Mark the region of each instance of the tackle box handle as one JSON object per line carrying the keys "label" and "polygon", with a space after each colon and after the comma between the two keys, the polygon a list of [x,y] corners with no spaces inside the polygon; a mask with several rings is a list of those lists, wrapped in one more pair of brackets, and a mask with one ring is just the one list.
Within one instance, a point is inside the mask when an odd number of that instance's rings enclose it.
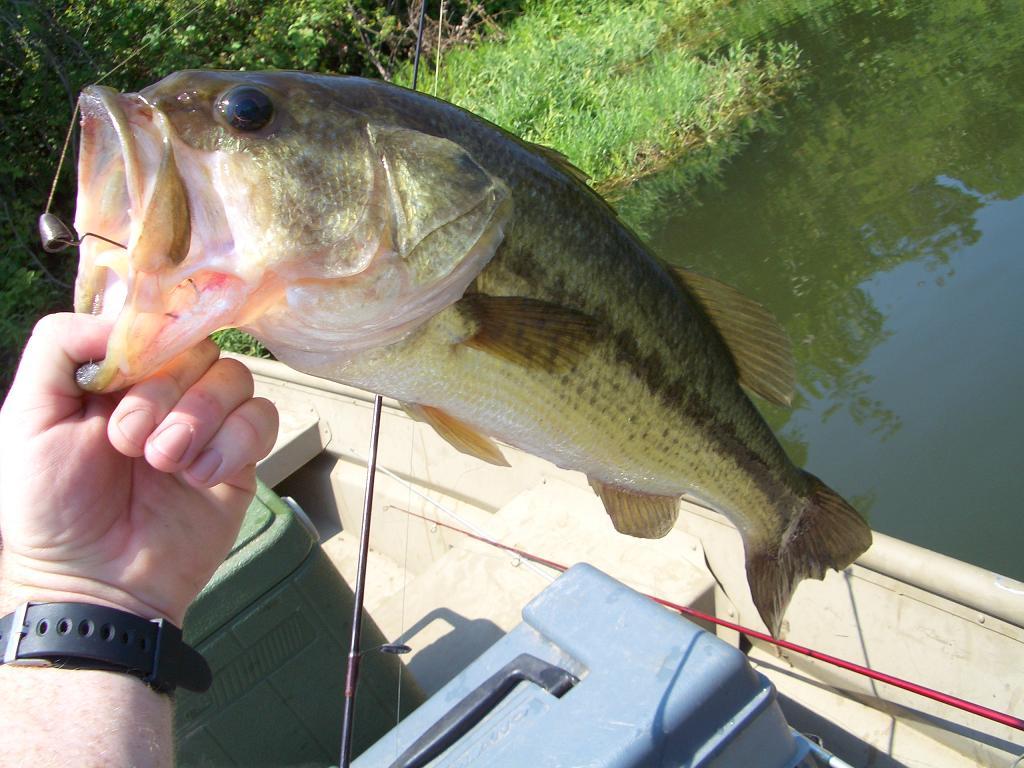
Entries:
{"label": "tackle box handle", "polygon": [[578,682],[578,678],[566,670],[542,660],[530,654],[522,653],[499,670],[464,698],[424,733],[391,764],[390,768],[421,768],[445,751],[475,726],[521,682],[528,681],[541,687],[556,698],[560,698]]}

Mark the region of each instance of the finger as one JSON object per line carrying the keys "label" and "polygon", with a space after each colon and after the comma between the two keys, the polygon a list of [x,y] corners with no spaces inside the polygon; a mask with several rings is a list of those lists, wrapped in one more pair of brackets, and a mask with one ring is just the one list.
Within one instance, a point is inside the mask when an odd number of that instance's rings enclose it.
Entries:
{"label": "finger", "polygon": [[178,356],[154,375],[138,383],[129,389],[115,409],[108,426],[108,438],[113,446],[122,454],[133,457],[142,456],[148,439],[190,388],[205,375],[218,359],[219,351],[213,342],[207,339]]}
{"label": "finger", "polygon": [[279,423],[278,412],[271,402],[262,398],[254,398],[243,403],[226,419],[220,429],[209,442],[204,450],[185,472],[186,481],[195,486],[212,487],[222,482],[233,482],[244,471],[269,454],[276,439]]}
{"label": "finger", "polygon": [[221,521],[226,520],[237,529],[240,524],[257,490],[256,470],[254,465],[248,465],[235,473],[229,482],[225,481],[209,488],[199,488],[212,502],[219,509]]}
{"label": "finger", "polygon": [[4,409],[16,408],[30,418],[34,429],[42,429],[68,416],[82,407],[84,395],[75,382],[74,372],[82,363],[103,358],[112,325],[109,320],[82,313],[59,313],[44,317],[36,325],[24,351]]}
{"label": "finger", "polygon": [[177,473],[189,466],[219,430],[227,417],[253,394],[253,378],[244,364],[233,359],[220,359],[182,397],[146,442],[144,452],[149,464],[160,471]]}

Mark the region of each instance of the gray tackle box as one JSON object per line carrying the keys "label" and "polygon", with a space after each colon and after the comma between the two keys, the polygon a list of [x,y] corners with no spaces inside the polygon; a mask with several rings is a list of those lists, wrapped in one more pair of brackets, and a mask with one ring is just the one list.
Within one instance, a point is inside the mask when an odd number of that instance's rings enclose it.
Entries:
{"label": "gray tackle box", "polygon": [[774,686],[751,668],[742,652],[590,566],[581,564],[572,568],[524,608],[524,621],[354,762],[354,768],[487,766],[491,768],[569,768],[573,766],[620,768],[757,766],[761,768],[792,768],[805,762],[808,745],[791,732],[777,704]]}

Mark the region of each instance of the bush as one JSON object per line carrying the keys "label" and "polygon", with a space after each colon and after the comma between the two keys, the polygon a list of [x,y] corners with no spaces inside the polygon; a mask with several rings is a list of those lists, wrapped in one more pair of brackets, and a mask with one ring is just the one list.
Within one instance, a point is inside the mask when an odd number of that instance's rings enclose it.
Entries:
{"label": "bush", "polygon": [[[22,347],[36,318],[47,312],[71,309],[75,251],[52,255],[41,252],[35,222],[44,209],[77,96],[83,86],[99,81],[120,90],[136,90],[176,70],[191,68],[255,69],[300,69],[388,78],[412,53],[418,4],[364,0],[272,0],[260,3],[226,0],[5,0],[0,5],[0,219],[0,385],[6,390]],[[54,193],[52,210],[69,223],[74,215],[76,144],[72,142]],[[517,6],[507,0],[482,3],[445,2],[453,17],[479,20]]]}

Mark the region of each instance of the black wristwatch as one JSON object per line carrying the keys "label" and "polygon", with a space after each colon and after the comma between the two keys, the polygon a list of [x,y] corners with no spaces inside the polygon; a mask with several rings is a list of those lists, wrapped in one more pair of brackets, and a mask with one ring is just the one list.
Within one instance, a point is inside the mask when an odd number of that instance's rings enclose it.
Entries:
{"label": "black wristwatch", "polygon": [[103,606],[80,603],[29,603],[22,605],[14,612],[0,619],[0,650],[3,654],[1,664],[52,666],[67,668],[113,671],[135,675],[156,691],[169,694],[178,686],[197,692],[207,691],[212,681],[211,669],[201,654],[183,641],[181,629],[164,619],[147,620],[133,614]]}

